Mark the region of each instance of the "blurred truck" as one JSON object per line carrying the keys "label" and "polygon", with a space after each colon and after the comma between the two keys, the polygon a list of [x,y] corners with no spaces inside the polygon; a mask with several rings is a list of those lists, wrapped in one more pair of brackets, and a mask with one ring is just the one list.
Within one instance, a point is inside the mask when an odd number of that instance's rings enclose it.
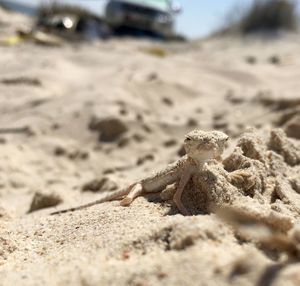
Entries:
{"label": "blurred truck", "polygon": [[116,31],[123,28],[129,28],[147,32],[157,35],[165,39],[171,38],[174,34],[174,27],[175,15],[181,11],[180,5],[169,0],[110,0],[106,6],[105,13],[105,17],[108,24]]}

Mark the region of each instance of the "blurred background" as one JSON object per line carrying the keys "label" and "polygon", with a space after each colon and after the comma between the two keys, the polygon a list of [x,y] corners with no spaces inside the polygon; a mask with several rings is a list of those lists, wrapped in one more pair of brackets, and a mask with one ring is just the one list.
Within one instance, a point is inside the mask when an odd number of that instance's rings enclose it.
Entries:
{"label": "blurred background", "polygon": [[[0,129],[0,162],[3,167],[0,177],[0,192],[3,202],[22,215],[31,208],[35,210],[64,203],[71,204],[82,197],[97,196],[97,192],[108,191],[121,185],[118,180],[131,181],[165,165],[183,155],[182,139],[191,129],[220,130],[228,134],[234,142],[249,127],[254,127],[265,133],[269,127],[280,127],[291,137],[300,138],[299,107],[300,49],[298,1],[286,0],[205,1],[187,0],[178,1],[158,0],[91,0],[77,1],[0,0]],[[36,206],[41,199],[44,203]]]}
{"label": "blurred background", "polygon": [[[123,9],[115,7],[122,4],[116,2],[123,2],[132,7],[126,7],[130,10],[136,9],[136,5],[143,6],[166,13],[172,17],[173,32],[181,35],[190,39],[200,38],[208,35],[230,22],[236,21],[256,2],[265,2],[254,0],[227,0],[219,2],[213,1],[207,1],[201,2],[194,0],[175,1],[163,0],[147,0],[125,1],[93,0],[31,0],[1,0],[0,3],[9,9],[23,13],[31,16],[35,15],[41,6],[62,5],[78,7],[85,9],[96,16],[109,20],[113,15],[107,13],[107,5],[114,6],[114,9]],[[298,11],[298,1],[292,1]],[[139,11],[140,15],[148,11]],[[115,2],[114,5],[108,2]],[[136,22],[134,26],[139,26]],[[148,16],[151,12],[149,9]]]}

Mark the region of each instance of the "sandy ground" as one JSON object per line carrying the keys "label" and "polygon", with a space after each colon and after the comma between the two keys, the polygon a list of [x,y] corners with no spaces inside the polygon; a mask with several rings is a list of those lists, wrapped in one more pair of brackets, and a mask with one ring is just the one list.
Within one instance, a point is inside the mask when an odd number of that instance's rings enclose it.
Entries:
{"label": "sandy ground", "polygon": [[[211,39],[182,44],[164,44],[126,39],[112,40],[106,42],[48,47],[27,42],[12,46],[0,46],[0,208],[0,285],[262,285],[300,285],[299,229],[297,225],[300,218],[300,56],[300,41],[298,36],[288,35],[276,41],[252,39]],[[185,133],[195,128],[224,131],[232,138],[225,153],[223,164],[214,162],[205,171],[192,181],[184,196],[184,203],[194,215],[181,216],[171,201],[163,201],[158,194],[139,198],[128,208],[121,207],[117,201],[104,203],[83,210],[55,216],[49,215],[52,211],[82,204],[96,199],[103,193],[123,187],[179,158],[182,153],[182,141]],[[28,19],[1,11],[1,37],[8,35],[20,25],[28,25]],[[230,173],[243,169],[253,174],[250,179],[230,181]],[[229,208],[226,213],[234,212],[234,216],[224,222],[216,209],[225,205]],[[251,232],[244,230],[250,224]]]}

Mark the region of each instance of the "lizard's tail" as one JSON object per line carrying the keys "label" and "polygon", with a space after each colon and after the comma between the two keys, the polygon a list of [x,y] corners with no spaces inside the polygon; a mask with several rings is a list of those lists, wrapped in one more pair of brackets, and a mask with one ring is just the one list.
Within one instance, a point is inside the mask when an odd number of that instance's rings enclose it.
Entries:
{"label": "lizard's tail", "polygon": [[118,190],[120,191],[115,191],[104,195],[99,199],[90,203],[85,204],[80,206],[66,209],[57,211],[50,213],[50,215],[55,215],[64,213],[69,212],[80,210],[94,205],[109,201],[117,199],[122,197],[128,194],[133,186],[134,185],[130,185],[130,186],[124,189]]}

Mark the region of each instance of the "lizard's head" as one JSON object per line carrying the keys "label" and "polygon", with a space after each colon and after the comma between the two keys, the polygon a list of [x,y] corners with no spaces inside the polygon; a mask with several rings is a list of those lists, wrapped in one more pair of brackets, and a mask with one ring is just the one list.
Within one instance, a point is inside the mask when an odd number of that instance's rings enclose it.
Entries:
{"label": "lizard's head", "polygon": [[202,131],[197,129],[188,133],[185,138],[184,143],[184,147],[186,152],[189,157],[198,162],[202,162],[211,159],[218,159],[224,151],[226,144],[229,138],[225,133],[218,131]]}

